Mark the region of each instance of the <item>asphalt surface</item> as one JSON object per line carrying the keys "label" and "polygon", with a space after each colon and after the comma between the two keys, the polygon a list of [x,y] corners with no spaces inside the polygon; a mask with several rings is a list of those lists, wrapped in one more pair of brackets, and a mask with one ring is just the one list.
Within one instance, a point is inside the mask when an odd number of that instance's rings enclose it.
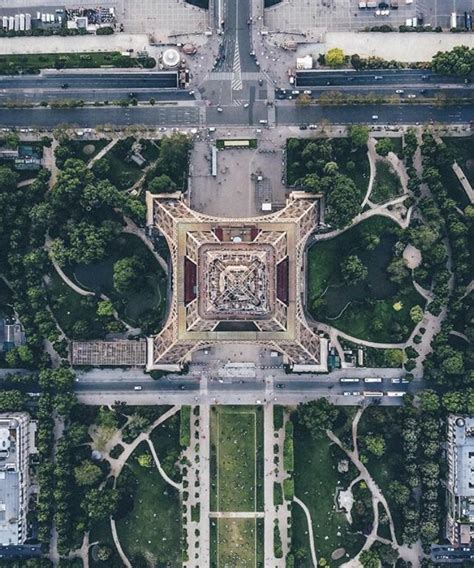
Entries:
{"label": "asphalt surface", "polygon": [[305,71],[298,71],[296,74],[296,87],[328,86],[372,86],[376,87],[385,85],[427,88],[436,85],[447,84],[464,85],[464,78],[445,75],[440,75],[427,70],[415,70],[405,69],[399,70],[379,69],[381,70],[354,71],[356,70],[332,71],[321,71],[317,70]]}
{"label": "asphalt surface", "polygon": [[[89,90],[94,89],[123,89],[129,91],[135,89],[160,89],[167,88],[176,89],[178,85],[177,72],[157,72],[153,71],[143,72],[128,71],[124,72],[95,72],[91,71],[71,72],[46,72],[39,75],[9,76],[2,76],[0,81],[1,91],[8,89],[32,89],[36,91],[43,89],[61,89],[66,94],[71,89]],[[67,88],[61,87],[68,84]]]}
{"label": "asphalt surface", "polygon": [[[0,127],[24,127],[53,128],[60,124],[67,124],[79,127],[94,127],[98,125],[110,124],[118,127],[136,124],[155,126],[200,126],[200,110],[197,106],[169,104],[165,106],[135,107],[119,108],[113,107],[62,109],[36,108],[12,109],[0,109]],[[441,106],[413,104],[391,105],[355,105],[323,106],[317,105],[299,106],[290,101],[282,101],[276,108],[276,123],[280,125],[296,125],[318,123],[323,120],[333,124],[372,123],[377,125],[404,124],[420,124],[432,122],[455,124],[474,122],[474,104]],[[206,109],[205,126],[221,126],[226,125],[249,126],[250,111],[253,124],[262,128],[258,121],[267,118],[264,102],[254,103],[252,110],[237,106],[225,108],[220,114],[214,106]],[[372,119],[373,115],[379,118]]]}

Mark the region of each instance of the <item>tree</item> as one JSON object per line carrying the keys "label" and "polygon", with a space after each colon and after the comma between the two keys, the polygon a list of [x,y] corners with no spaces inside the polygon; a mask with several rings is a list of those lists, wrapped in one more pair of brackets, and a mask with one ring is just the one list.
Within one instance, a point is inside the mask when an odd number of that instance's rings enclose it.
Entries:
{"label": "tree", "polygon": [[114,489],[106,489],[101,490],[97,489],[92,489],[86,493],[85,497],[82,503],[82,506],[91,522],[104,520],[113,515],[116,510],[118,499],[118,492]]}
{"label": "tree", "polygon": [[148,453],[143,453],[138,456],[137,460],[140,466],[146,468],[151,468],[153,465],[153,461],[152,456]]}
{"label": "tree", "polygon": [[385,441],[383,437],[378,435],[369,435],[364,438],[364,442],[366,449],[376,457],[381,457],[385,453],[386,447]]}
{"label": "tree", "polygon": [[332,428],[339,415],[339,410],[325,398],[321,398],[314,401],[298,405],[297,414],[297,418],[299,423],[310,432],[313,437],[316,438],[322,433]]}
{"label": "tree", "polygon": [[25,405],[26,401],[25,395],[20,392],[16,390],[4,390],[0,392],[0,412],[19,411],[23,409]]}
{"label": "tree", "polygon": [[327,65],[334,68],[342,66],[345,62],[345,58],[343,50],[339,48],[331,48],[326,52],[325,57],[325,61]]}
{"label": "tree", "polygon": [[349,128],[349,136],[351,140],[352,145],[356,148],[362,148],[367,146],[369,135],[369,128],[364,125],[351,125]]}
{"label": "tree", "polygon": [[92,166],[92,170],[95,176],[99,178],[104,179],[109,175],[111,166],[109,160],[104,157],[94,162]]}
{"label": "tree", "polygon": [[449,357],[443,360],[441,364],[442,369],[449,375],[458,375],[464,373],[464,362],[463,355],[460,351],[456,351]]}
{"label": "tree", "polygon": [[392,367],[399,367],[404,363],[405,357],[402,349],[392,348],[394,349],[387,349],[384,356],[386,363]]}
{"label": "tree", "polygon": [[421,306],[417,305],[414,305],[410,310],[410,317],[412,321],[416,324],[420,322],[423,318],[424,312]]}
{"label": "tree", "polygon": [[79,486],[90,486],[94,485],[99,481],[102,476],[102,472],[100,467],[88,460],[83,460],[81,464],[74,468],[74,475],[76,482]]}
{"label": "tree", "polygon": [[410,488],[398,481],[390,482],[388,489],[388,493],[390,497],[393,501],[399,505],[403,505],[407,504],[410,498],[411,492]]}
{"label": "tree", "polygon": [[176,191],[176,185],[167,174],[163,174],[153,178],[149,183],[148,187],[151,192],[156,193],[171,193]]}
{"label": "tree", "polygon": [[405,260],[401,257],[395,257],[391,262],[387,268],[387,271],[390,275],[390,280],[398,284],[402,284],[409,276],[409,271],[406,265]]}
{"label": "tree", "polygon": [[112,552],[111,548],[105,545],[99,545],[97,551],[97,559],[103,562],[108,561],[111,556]]}
{"label": "tree", "polygon": [[5,137],[5,146],[10,149],[17,149],[20,143],[20,138],[18,134],[14,132],[9,132]]}
{"label": "tree", "polygon": [[71,391],[74,384],[75,374],[71,369],[63,368],[59,368],[54,370],[46,369],[39,372],[39,384],[42,389],[46,391],[63,392]]}
{"label": "tree", "polygon": [[334,179],[334,181],[327,200],[328,211],[326,216],[328,223],[337,228],[341,228],[349,224],[352,220],[360,211],[360,199],[357,190],[353,181],[345,175],[340,174],[332,178],[326,179]]}
{"label": "tree", "polygon": [[125,293],[137,288],[141,280],[138,276],[142,276],[144,268],[143,262],[138,257],[126,257],[115,262],[113,269],[113,284],[116,291],[120,293]]}
{"label": "tree", "polygon": [[423,412],[437,412],[440,407],[440,403],[439,396],[432,390],[425,390],[419,394],[420,405]]}
{"label": "tree", "polygon": [[101,317],[110,317],[114,315],[115,310],[111,301],[107,300],[103,300],[98,302],[97,310],[97,314]]}
{"label": "tree", "polygon": [[362,551],[359,557],[360,562],[364,568],[379,568],[380,562],[379,557],[375,551],[369,549]]}
{"label": "tree", "polygon": [[464,397],[462,393],[458,392],[447,392],[442,397],[442,403],[445,409],[449,412],[454,413],[458,413],[464,411]]}
{"label": "tree", "polygon": [[393,141],[389,138],[381,138],[383,139],[379,139],[376,145],[376,152],[381,156],[387,156],[389,152],[393,152],[394,148]]}
{"label": "tree", "polygon": [[456,46],[451,51],[443,52],[439,52],[432,58],[432,69],[437,73],[454,75],[467,76],[474,70],[474,49],[463,46]]}
{"label": "tree", "polygon": [[367,268],[362,262],[358,256],[354,255],[350,255],[343,260],[340,266],[343,279],[345,283],[350,285],[355,284],[360,281],[366,279],[368,272]]}

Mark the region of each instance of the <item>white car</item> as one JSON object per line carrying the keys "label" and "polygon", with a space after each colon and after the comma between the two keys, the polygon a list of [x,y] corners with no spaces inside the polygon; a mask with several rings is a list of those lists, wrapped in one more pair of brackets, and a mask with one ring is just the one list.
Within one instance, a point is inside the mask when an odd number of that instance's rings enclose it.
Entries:
{"label": "white car", "polygon": [[404,92],[404,90],[402,89],[398,89],[394,92],[396,92],[396,94],[403,94]]}
{"label": "white car", "polygon": [[412,99],[415,98],[416,98],[416,94],[410,93],[412,94],[408,94],[408,98]]}
{"label": "white car", "polygon": [[378,120],[379,116],[378,118],[378,115],[372,115],[372,120]]}
{"label": "white car", "polygon": [[142,390],[142,386],[140,385],[136,386],[134,386],[134,390],[136,391],[140,391]]}
{"label": "white car", "polygon": [[217,112],[223,112],[223,108],[221,107],[217,107]]}
{"label": "white car", "polygon": [[312,93],[312,91],[310,90],[305,90],[302,92],[306,95],[311,95]]}

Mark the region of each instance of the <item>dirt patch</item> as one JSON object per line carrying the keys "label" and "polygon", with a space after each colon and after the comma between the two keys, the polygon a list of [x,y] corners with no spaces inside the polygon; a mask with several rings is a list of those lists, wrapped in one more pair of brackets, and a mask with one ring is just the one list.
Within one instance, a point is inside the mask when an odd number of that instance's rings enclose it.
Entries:
{"label": "dirt patch", "polygon": [[92,144],[86,144],[83,149],[83,153],[87,156],[88,156],[92,155],[95,151],[95,146]]}
{"label": "dirt patch", "polygon": [[421,251],[412,245],[408,244],[403,252],[403,257],[406,262],[408,268],[413,269],[417,268],[422,262],[422,258]]}

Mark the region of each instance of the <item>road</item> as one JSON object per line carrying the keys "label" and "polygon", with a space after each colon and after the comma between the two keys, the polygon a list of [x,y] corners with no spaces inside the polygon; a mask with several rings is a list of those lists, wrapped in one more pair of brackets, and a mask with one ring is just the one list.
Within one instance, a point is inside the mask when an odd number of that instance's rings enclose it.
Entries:
{"label": "road", "polygon": [[461,85],[465,85],[464,78],[460,77],[444,75],[440,75],[428,70],[419,70],[403,69],[399,70],[383,69],[378,70],[377,69],[364,71],[349,70],[333,71],[321,71],[317,70],[305,71],[298,71],[296,75],[296,83],[297,87],[335,86],[382,86],[389,85],[395,88],[426,88],[444,84]]}
{"label": "road", "polygon": [[[250,110],[242,107],[228,107],[221,114],[213,107],[207,107],[205,121],[200,119],[200,109],[196,104],[143,106],[122,108],[112,107],[97,107],[66,109],[32,108],[12,109],[0,109],[0,127],[24,127],[53,128],[61,124],[67,124],[79,127],[93,127],[106,124],[118,126],[126,126],[134,124],[150,126],[223,126],[227,125],[248,126],[252,111],[252,124],[258,125],[258,120],[266,118],[265,105],[257,101]],[[412,124],[433,122],[455,124],[474,122],[474,104],[441,106],[416,104],[390,105],[351,105],[330,106],[310,105],[306,106],[296,105],[289,101],[282,101],[276,105],[276,124],[281,125],[293,125],[319,123],[323,120],[333,124],[372,123],[381,125],[394,124]],[[372,116],[378,116],[378,120],[372,120]]]}

